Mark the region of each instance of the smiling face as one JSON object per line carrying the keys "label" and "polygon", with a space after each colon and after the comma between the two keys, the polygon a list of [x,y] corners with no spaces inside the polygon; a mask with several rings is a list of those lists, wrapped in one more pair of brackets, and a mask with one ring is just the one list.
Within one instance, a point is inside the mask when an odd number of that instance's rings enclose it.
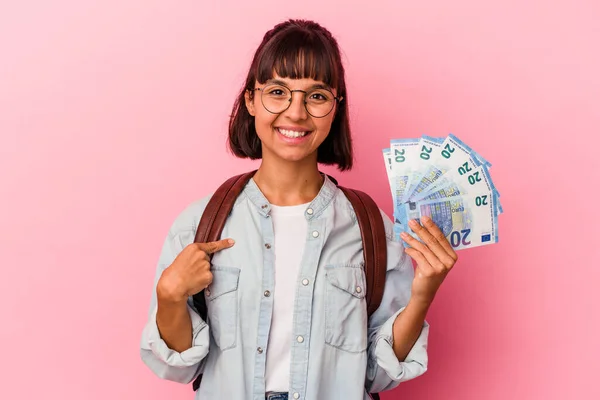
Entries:
{"label": "smiling face", "polygon": [[[340,171],[350,170],[353,165],[353,153],[344,69],[338,45],[329,31],[312,21],[290,20],[276,26],[264,35],[263,40],[255,53],[243,87],[235,101],[229,122],[228,146],[234,155],[241,158],[274,160],[296,162],[303,160],[313,164],[316,156],[316,162],[325,165],[336,165]],[[279,87],[268,86],[278,80]],[[323,91],[316,92],[316,87]]]}
{"label": "smiling face", "polygon": [[[282,161],[296,162],[303,161],[317,162],[317,150],[329,134],[336,112],[335,90],[330,88],[323,82],[308,78],[294,79],[276,76],[263,84],[256,83],[254,93],[247,91],[245,97],[247,110],[255,119],[255,127],[262,146],[262,160],[275,159]],[[288,100],[291,93],[291,104]],[[305,107],[305,96],[307,104]]]}

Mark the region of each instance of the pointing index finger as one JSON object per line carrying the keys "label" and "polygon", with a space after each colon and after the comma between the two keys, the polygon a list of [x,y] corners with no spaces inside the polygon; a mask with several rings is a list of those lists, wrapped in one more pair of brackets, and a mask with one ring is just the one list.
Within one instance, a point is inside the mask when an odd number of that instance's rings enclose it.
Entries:
{"label": "pointing index finger", "polygon": [[235,242],[233,239],[224,239],[222,240],[200,244],[200,249],[208,254],[212,254],[214,253],[233,246]]}

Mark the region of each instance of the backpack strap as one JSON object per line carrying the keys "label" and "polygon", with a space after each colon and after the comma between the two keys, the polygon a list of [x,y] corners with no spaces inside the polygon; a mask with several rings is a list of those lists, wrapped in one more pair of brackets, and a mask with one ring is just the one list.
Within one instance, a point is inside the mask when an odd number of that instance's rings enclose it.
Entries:
{"label": "backpack strap", "polygon": [[387,267],[387,248],[385,230],[383,219],[378,206],[370,196],[361,191],[338,186],[344,193],[351,203],[357,217],[361,233],[365,262],[364,266],[367,280],[367,308],[369,317],[379,306],[383,296]]}
{"label": "backpack strap", "polygon": [[256,172],[255,170],[228,179],[219,187],[211,197],[201,217],[195,238],[195,243],[205,243],[219,240],[227,218],[237,198],[248,182]]}

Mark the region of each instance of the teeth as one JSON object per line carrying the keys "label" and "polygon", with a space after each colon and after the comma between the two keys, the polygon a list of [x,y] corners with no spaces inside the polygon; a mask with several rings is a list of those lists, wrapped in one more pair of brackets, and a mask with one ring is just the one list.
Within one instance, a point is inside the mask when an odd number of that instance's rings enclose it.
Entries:
{"label": "teeth", "polygon": [[279,132],[285,136],[291,138],[296,138],[305,136],[308,132],[304,131],[294,131],[282,129],[279,129]]}

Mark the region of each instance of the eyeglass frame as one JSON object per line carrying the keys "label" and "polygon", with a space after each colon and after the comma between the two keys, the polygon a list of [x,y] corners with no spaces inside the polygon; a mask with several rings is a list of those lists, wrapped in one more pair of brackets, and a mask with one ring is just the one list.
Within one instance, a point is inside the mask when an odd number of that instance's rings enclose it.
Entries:
{"label": "eyeglass frame", "polygon": [[[257,91],[261,91],[261,103],[266,111],[272,114],[281,114],[289,109],[292,103],[293,97],[293,92],[300,92],[304,94],[303,98],[304,108],[308,114],[315,118],[323,118],[327,116],[332,112],[335,107],[335,105],[340,103],[344,100],[343,96],[334,96],[332,90],[322,87],[317,89],[329,91],[332,95],[335,101],[333,105],[329,111],[325,115],[317,117],[312,114],[308,109],[307,105],[306,96],[310,90],[308,91],[299,89],[291,89],[285,85],[280,83],[269,83],[262,87],[258,88],[246,89],[251,92]],[[262,98],[262,94],[264,93],[263,89],[271,85],[280,86],[284,87],[290,91],[290,97],[288,106],[283,110],[279,112],[273,112],[268,109],[265,105]],[[312,90],[317,90],[315,89],[311,89]]]}

